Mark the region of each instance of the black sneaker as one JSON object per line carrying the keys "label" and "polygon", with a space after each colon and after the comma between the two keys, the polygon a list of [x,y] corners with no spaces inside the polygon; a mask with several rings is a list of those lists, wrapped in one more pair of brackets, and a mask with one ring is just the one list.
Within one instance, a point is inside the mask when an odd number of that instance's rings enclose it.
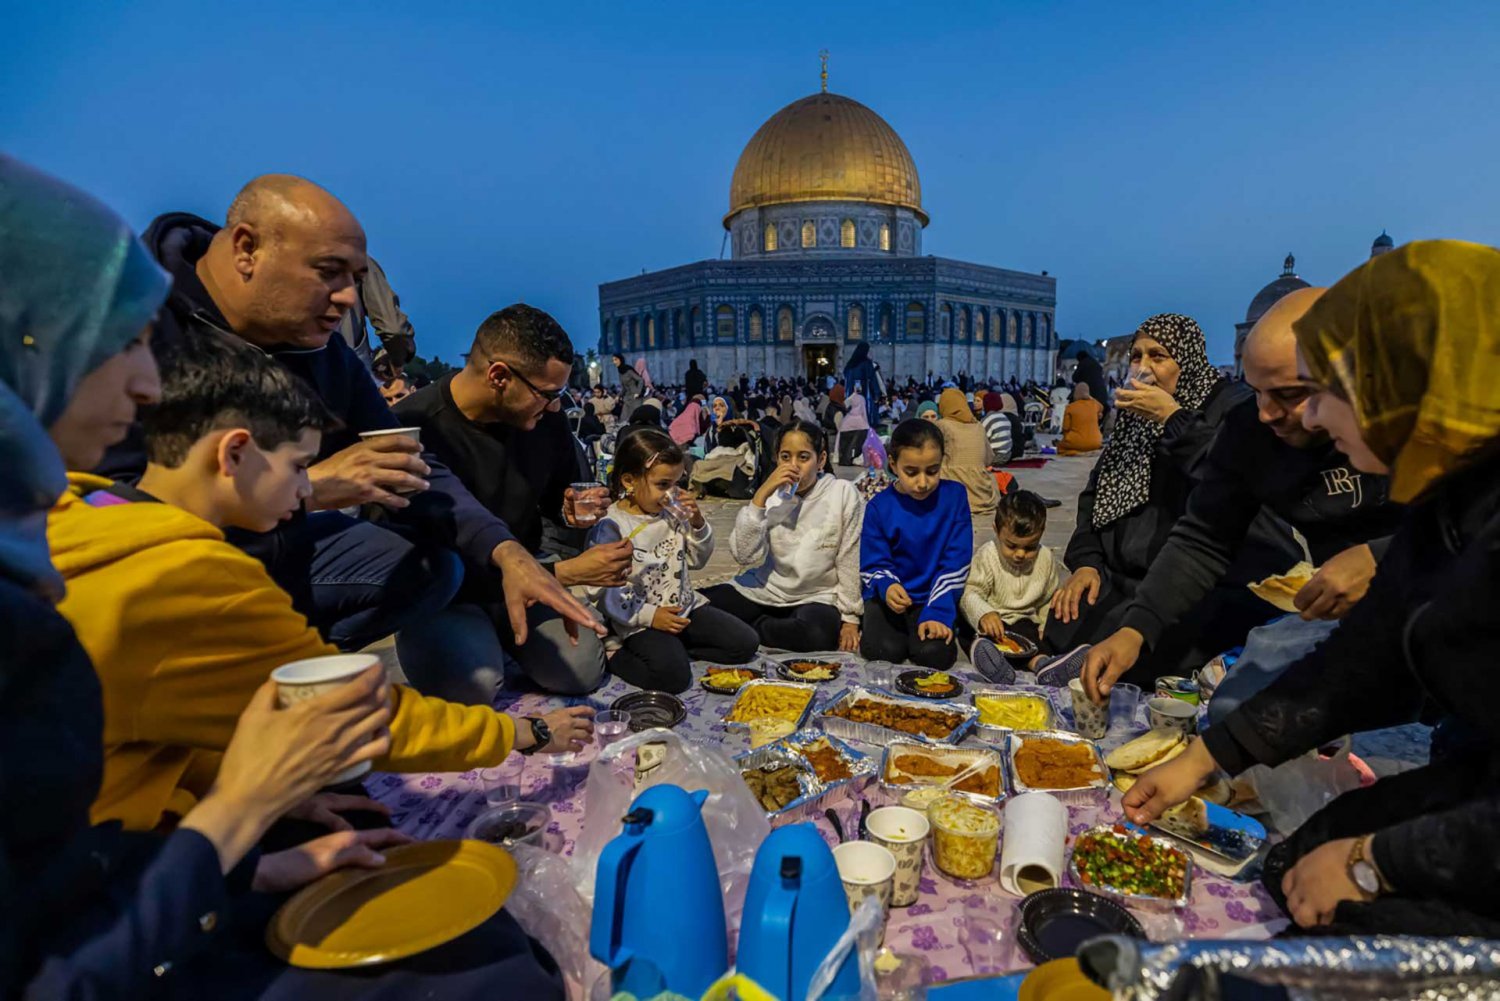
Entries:
{"label": "black sneaker", "polygon": [[976,639],[969,651],[969,657],[972,664],[977,671],[989,680],[1002,685],[1014,684],[1016,673],[1014,667],[995,643],[982,635]]}
{"label": "black sneaker", "polygon": [[1084,644],[1069,652],[1054,658],[1039,667],[1037,671],[1037,681],[1040,686],[1061,688],[1067,687],[1071,680],[1081,675],[1090,645]]}

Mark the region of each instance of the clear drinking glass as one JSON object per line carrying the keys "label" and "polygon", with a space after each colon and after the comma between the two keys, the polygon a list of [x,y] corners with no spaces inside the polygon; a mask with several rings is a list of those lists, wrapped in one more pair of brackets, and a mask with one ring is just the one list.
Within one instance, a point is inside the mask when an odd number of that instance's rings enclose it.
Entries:
{"label": "clear drinking glass", "polygon": [[629,711],[613,710],[603,710],[595,713],[593,720],[595,737],[601,749],[621,739],[629,733],[631,718]]}
{"label": "clear drinking glass", "polygon": [[898,671],[892,662],[877,660],[872,660],[865,663],[864,677],[870,686],[882,689],[889,690],[893,688]]}
{"label": "clear drinking glass", "polygon": [[681,503],[679,489],[674,487],[667,495],[662,504],[661,513],[673,526],[678,531],[685,534],[691,531],[691,516]]}
{"label": "clear drinking glass", "polygon": [[524,771],[525,757],[514,752],[497,766],[478,770],[479,777],[486,801],[490,806],[502,806],[516,801],[520,798],[521,782]]}

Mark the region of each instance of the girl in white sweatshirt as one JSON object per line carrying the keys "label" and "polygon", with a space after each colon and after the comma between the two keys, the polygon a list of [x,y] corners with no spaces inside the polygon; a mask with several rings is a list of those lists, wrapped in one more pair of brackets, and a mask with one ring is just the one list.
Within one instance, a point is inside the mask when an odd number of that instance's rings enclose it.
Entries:
{"label": "girl in white sweatshirt", "polygon": [[703,591],[712,604],[754,627],[763,645],[798,652],[838,649],[855,653],[859,650],[861,601],[859,559],[864,502],[853,484],[824,471],[828,457],[825,433],[818,425],[798,419],[781,428],[774,448],[779,463],[739,514],[729,540],[731,554],[746,570],[732,581]]}

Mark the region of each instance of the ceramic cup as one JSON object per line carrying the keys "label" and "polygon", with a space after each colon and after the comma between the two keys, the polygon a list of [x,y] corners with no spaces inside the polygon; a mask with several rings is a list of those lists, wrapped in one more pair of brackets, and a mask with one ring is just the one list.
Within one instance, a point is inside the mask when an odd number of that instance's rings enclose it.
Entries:
{"label": "ceramic cup", "polygon": [[[283,708],[331,691],[347,683],[372,667],[380,665],[379,657],[372,654],[344,654],[305,659],[280,666],[271,673],[271,678],[277,685],[277,706]],[[335,785],[355,779],[370,771],[372,762],[366,761],[342,771],[329,782]]]}
{"label": "ceramic cup", "polygon": [[923,813],[901,806],[885,806],[871,811],[865,821],[870,841],[887,849],[896,860],[891,905],[898,907],[909,906],[917,901],[923,861],[923,844],[930,830],[930,823]]}
{"label": "ceramic cup", "polygon": [[1090,700],[1084,689],[1082,678],[1074,678],[1069,682],[1068,687],[1072,700],[1075,724],[1079,734],[1092,739],[1098,739],[1106,736],[1109,726],[1109,704],[1097,705]]}
{"label": "ceramic cup", "polygon": [[1158,696],[1148,702],[1148,714],[1152,728],[1163,728],[1174,729],[1190,735],[1197,732],[1198,706],[1174,698]]}
{"label": "ceramic cup", "polygon": [[851,914],[866,897],[873,896],[879,900],[882,912],[888,914],[892,899],[894,878],[897,866],[896,858],[886,847],[869,841],[855,841],[841,844],[833,849],[834,859],[846,893]]}

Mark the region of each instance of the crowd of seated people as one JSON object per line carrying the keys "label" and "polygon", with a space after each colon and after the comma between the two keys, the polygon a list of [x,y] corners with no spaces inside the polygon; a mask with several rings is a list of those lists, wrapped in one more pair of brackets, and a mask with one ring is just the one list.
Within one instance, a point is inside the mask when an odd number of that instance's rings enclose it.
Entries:
{"label": "crowd of seated people", "polygon": [[[944,388],[930,416],[863,357],[848,389],[746,381],[717,394],[694,362],[679,398],[618,356],[622,393],[573,394],[575,351],[566,330],[539,308],[511,304],[482,321],[462,368],[389,405],[343,326],[371,269],[360,224],[329,191],[288,174],[253,178],[230,203],[223,226],[180,212],[159,217],[141,238],[91,196],[0,156],[0,449],[7,460],[0,531],[0,695],[0,888],[32,909],[0,918],[0,974],[7,988],[43,996],[409,997],[563,996],[557,965],[505,912],[421,959],[349,978],[281,967],[259,945],[265,914],[290,892],[340,867],[382,865],[381,849],[406,842],[358,784],[331,785],[352,764],[392,771],[452,771],[494,765],[512,752],[576,750],[592,736],[589,708],[518,719],[492,707],[502,685],[584,696],[609,678],[676,693],[691,685],[693,660],[745,664],[760,650],[834,651],[946,670],[966,655],[990,679],[1016,677],[998,644],[1011,632],[1035,646],[1037,680],[1059,687],[1080,676],[1090,695],[1190,669],[1258,629],[1297,636],[1299,652],[1230,673],[1234,702],[1187,754],[1141,779],[1124,803],[1138,820],[1160,813],[1219,772],[1277,763],[1346,732],[1408,720],[1435,706],[1466,728],[1466,754],[1337,800],[1272,854],[1267,883],[1303,929],[1490,934],[1500,928],[1483,838],[1500,809],[1485,677],[1473,669],[1494,631],[1497,406],[1491,390],[1500,251],[1447,241],[1412,244],[1365,265],[1331,288],[1294,292],[1263,317],[1246,342],[1244,386],[1212,369],[1198,324],[1178,314],[1153,315],[1137,329],[1113,427],[1079,500],[1077,526],[1063,555],[1042,547],[1047,503],[1027,490],[999,491],[989,468],[999,442],[1014,455],[1016,395]],[[741,449],[755,452],[727,550],[741,569],[732,581],[698,591],[692,580],[716,546],[712,525],[684,483],[694,450]],[[391,684],[378,666],[329,695],[277,709],[270,671],[291,661],[365,648],[391,635],[408,684]],[[582,409],[610,439],[609,510],[580,519],[573,485],[594,476],[566,412]],[[1317,570],[1295,598],[1301,615],[1279,620],[1243,586],[1296,561],[1295,536]],[[834,473],[886,419],[888,486],[868,494]],[[995,539],[974,552],[974,513],[993,521]],[[1438,860],[1416,847],[1438,841],[1454,848]]]}

